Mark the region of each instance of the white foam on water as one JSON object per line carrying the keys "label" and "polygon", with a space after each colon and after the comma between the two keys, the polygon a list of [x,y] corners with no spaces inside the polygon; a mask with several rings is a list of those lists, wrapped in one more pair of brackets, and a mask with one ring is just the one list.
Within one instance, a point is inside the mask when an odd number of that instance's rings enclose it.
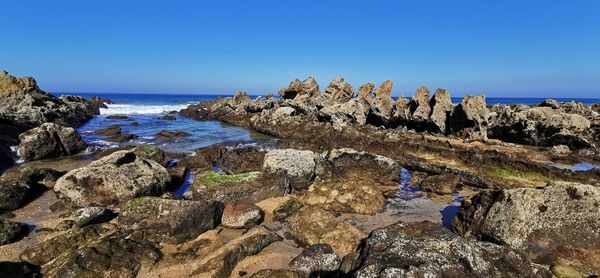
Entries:
{"label": "white foam on water", "polygon": [[100,115],[126,115],[139,114],[137,115],[146,114],[159,114],[174,111],[178,111],[187,107],[191,103],[187,103],[183,104],[161,105],[144,105],[122,104],[107,104],[107,108],[100,108]]}

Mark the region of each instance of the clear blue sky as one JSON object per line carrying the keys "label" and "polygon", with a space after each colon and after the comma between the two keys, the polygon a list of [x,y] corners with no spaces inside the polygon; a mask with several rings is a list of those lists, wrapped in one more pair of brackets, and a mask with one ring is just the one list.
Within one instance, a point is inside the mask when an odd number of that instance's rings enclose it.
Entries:
{"label": "clear blue sky", "polygon": [[338,74],[356,86],[369,81],[380,83],[386,79],[395,80],[394,94],[412,95],[419,85],[448,88],[454,96],[477,93],[498,97],[600,97],[600,0],[493,1],[428,0],[420,1],[211,1],[194,1],[56,0],[52,1],[0,0],[2,10],[0,40],[0,68],[19,76],[35,76],[42,88],[49,91],[100,92],[232,93],[238,89],[253,93],[275,92],[296,77],[314,76],[323,89]]}

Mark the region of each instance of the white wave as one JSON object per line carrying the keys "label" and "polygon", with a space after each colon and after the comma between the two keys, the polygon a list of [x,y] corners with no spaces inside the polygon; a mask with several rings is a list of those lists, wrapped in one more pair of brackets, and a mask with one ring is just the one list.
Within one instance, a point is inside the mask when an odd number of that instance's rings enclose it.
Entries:
{"label": "white wave", "polygon": [[100,108],[100,115],[115,115],[138,114],[159,114],[174,111],[178,111],[187,107],[190,104],[183,104],[161,105],[144,105],[122,104],[107,104],[107,108]]}

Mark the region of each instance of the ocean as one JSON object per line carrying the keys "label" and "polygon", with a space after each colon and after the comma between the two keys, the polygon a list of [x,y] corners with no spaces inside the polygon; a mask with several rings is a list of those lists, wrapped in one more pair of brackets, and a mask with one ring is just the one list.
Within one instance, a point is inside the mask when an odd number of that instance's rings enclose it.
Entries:
{"label": "ocean", "polygon": [[[107,109],[101,109],[101,114],[77,129],[89,147],[89,151],[95,151],[128,144],[151,144],[156,145],[169,152],[191,154],[195,150],[201,147],[225,141],[246,141],[250,143],[260,139],[259,135],[241,128],[224,124],[217,121],[197,121],[178,115],[174,115],[177,119],[173,121],[157,119],[170,112],[181,110],[190,104],[213,99],[220,95],[196,94],[135,94],[113,93],[69,93],[83,96],[87,98],[94,96],[111,99],[116,104],[109,104]],[[133,134],[137,136],[135,140],[124,142],[108,142],[105,136],[95,134],[95,131],[111,125],[120,125],[123,134]],[[487,98],[487,104],[538,104],[545,98]],[[155,135],[164,130],[169,131],[186,131],[190,136],[171,138],[160,138]],[[556,101],[569,101],[574,100],[587,104],[600,103],[600,99],[573,99],[561,98]],[[126,115],[128,119],[107,119],[108,115]],[[452,98],[453,103],[459,103],[462,98]]]}

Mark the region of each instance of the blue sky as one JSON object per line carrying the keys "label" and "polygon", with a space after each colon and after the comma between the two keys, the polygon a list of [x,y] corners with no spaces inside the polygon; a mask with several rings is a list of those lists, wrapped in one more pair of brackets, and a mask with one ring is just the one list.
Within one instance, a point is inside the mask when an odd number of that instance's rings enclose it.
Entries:
{"label": "blue sky", "polygon": [[49,91],[98,92],[232,93],[239,90],[255,93],[275,92],[295,78],[314,76],[323,89],[338,74],[355,86],[371,81],[378,84],[387,79],[395,80],[394,94],[411,96],[419,85],[448,88],[454,96],[483,93],[493,97],[600,97],[600,1],[521,1],[462,1],[458,0],[364,1],[128,1],[120,0],[56,1],[0,0],[2,9],[0,41],[0,68],[19,76],[35,76],[42,88]]}

